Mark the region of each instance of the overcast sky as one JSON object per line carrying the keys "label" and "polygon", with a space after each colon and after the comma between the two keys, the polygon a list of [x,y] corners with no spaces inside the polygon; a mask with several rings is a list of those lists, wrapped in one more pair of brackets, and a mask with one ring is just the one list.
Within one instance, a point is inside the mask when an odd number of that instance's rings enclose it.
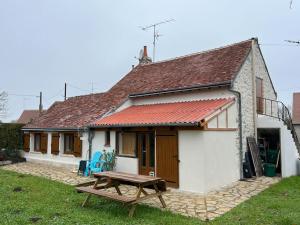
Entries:
{"label": "overcast sky", "polygon": [[152,31],[142,31],[139,27],[172,18],[177,21],[162,25],[158,29],[161,36],[158,41],[156,59],[161,60],[204,50],[248,39],[252,37],[258,37],[270,73],[279,98],[287,104],[291,104],[293,91],[300,91],[300,46],[288,44],[285,39],[300,40],[300,4],[298,0],[294,0],[291,10],[289,6],[291,0],[234,0],[156,1],[128,0],[124,1],[72,0],[0,0],[0,91],[4,90],[10,94],[7,121],[18,118],[23,109],[38,109],[39,99],[33,96],[15,96],[15,94],[22,95],[38,95],[41,90],[44,96],[44,107],[47,108],[54,101],[63,99],[63,92],[64,82],[68,83],[68,96],[80,95],[90,93],[93,85],[94,92],[102,92],[108,89],[131,69],[132,64],[137,64],[135,57],[139,55],[139,51],[143,45],[148,45],[151,54],[152,48]]}

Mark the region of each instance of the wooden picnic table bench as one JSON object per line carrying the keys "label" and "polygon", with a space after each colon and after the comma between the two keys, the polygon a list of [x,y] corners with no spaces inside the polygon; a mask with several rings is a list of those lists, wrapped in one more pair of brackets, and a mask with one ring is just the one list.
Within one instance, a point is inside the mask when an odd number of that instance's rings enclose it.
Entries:
{"label": "wooden picnic table bench", "polygon": [[[91,195],[101,196],[109,199],[121,202],[132,206],[129,212],[129,216],[132,217],[136,208],[136,204],[150,198],[158,197],[161,203],[164,208],[166,207],[165,201],[163,199],[162,194],[167,191],[166,186],[166,182],[160,178],[156,177],[118,172],[106,171],[107,172],[95,173],[94,176],[97,180],[93,182],[89,182],[76,186],[76,191],[88,193],[88,195],[81,206],[84,207],[88,201]],[[137,187],[137,194],[133,197],[127,196],[122,194],[119,187],[121,185],[128,185]],[[111,193],[102,189],[115,188],[117,193]],[[156,193],[148,193],[144,188],[154,189]],[[87,186],[92,184],[94,186]],[[141,196],[142,192],[144,196]]]}

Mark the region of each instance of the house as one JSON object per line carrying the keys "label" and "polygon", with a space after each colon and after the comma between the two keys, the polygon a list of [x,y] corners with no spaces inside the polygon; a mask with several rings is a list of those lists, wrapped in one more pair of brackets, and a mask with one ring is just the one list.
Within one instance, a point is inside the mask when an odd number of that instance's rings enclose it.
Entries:
{"label": "house", "polygon": [[66,165],[78,165],[79,160],[88,159],[95,150],[117,150],[117,158],[116,171],[159,176],[167,181],[168,185],[182,190],[203,193],[228,185],[243,177],[243,164],[247,147],[246,137],[252,137],[263,139],[280,148],[281,154],[279,173],[284,177],[298,174],[298,140],[288,129],[286,113],[277,113],[283,108],[277,100],[277,96],[256,38],[234,44],[189,55],[152,63],[145,48],[139,65],[134,68],[108,91],[100,94],[74,97],[53,106],[43,115],[24,128],[28,140],[25,146],[27,160],[38,160],[47,163],[58,163]]}
{"label": "house", "polygon": [[293,111],[292,116],[294,118],[292,118],[294,126],[295,129],[298,137],[300,137],[300,93],[298,92],[299,93],[294,93],[293,96],[293,109],[292,107]]}
{"label": "house", "polygon": [[16,122],[17,123],[22,124],[26,124],[31,122],[36,118],[40,116],[40,113],[43,113],[46,111],[44,110],[41,112],[39,111],[41,110],[24,110]]}

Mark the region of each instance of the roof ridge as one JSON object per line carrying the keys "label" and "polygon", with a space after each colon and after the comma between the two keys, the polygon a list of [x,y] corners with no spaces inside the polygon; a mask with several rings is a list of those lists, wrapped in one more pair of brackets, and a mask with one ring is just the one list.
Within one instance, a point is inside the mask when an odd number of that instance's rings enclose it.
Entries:
{"label": "roof ridge", "polygon": [[72,96],[67,98],[67,101],[69,99],[81,97],[84,97],[96,95],[104,94],[107,92],[98,92],[100,93],[95,93],[80,95]]}
{"label": "roof ridge", "polygon": [[188,57],[202,54],[227,48],[237,45],[245,43],[250,41],[254,39],[255,38],[252,38],[242,41],[231,44],[226,45],[215,48],[205,50],[189,54],[184,55],[171,58],[155,62],[144,64],[140,64],[137,66],[148,66],[157,64],[171,61],[179,59]]}

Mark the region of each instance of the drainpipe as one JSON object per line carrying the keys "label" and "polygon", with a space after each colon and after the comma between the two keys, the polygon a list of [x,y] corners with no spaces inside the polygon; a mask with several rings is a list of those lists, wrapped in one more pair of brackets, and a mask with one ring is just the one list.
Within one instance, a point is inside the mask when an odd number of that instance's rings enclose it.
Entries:
{"label": "drainpipe", "polygon": [[88,127],[88,141],[89,145],[88,154],[88,160],[91,160],[92,146],[92,141],[95,135],[95,132],[93,130],[92,131],[90,127]]}
{"label": "drainpipe", "polygon": [[242,126],[242,118],[241,101],[241,93],[237,91],[230,89],[228,90],[235,94],[236,95],[238,99],[238,103],[239,109],[238,109],[239,127],[239,141],[240,149],[239,153],[240,163],[240,178],[242,181],[243,177],[243,147]]}

